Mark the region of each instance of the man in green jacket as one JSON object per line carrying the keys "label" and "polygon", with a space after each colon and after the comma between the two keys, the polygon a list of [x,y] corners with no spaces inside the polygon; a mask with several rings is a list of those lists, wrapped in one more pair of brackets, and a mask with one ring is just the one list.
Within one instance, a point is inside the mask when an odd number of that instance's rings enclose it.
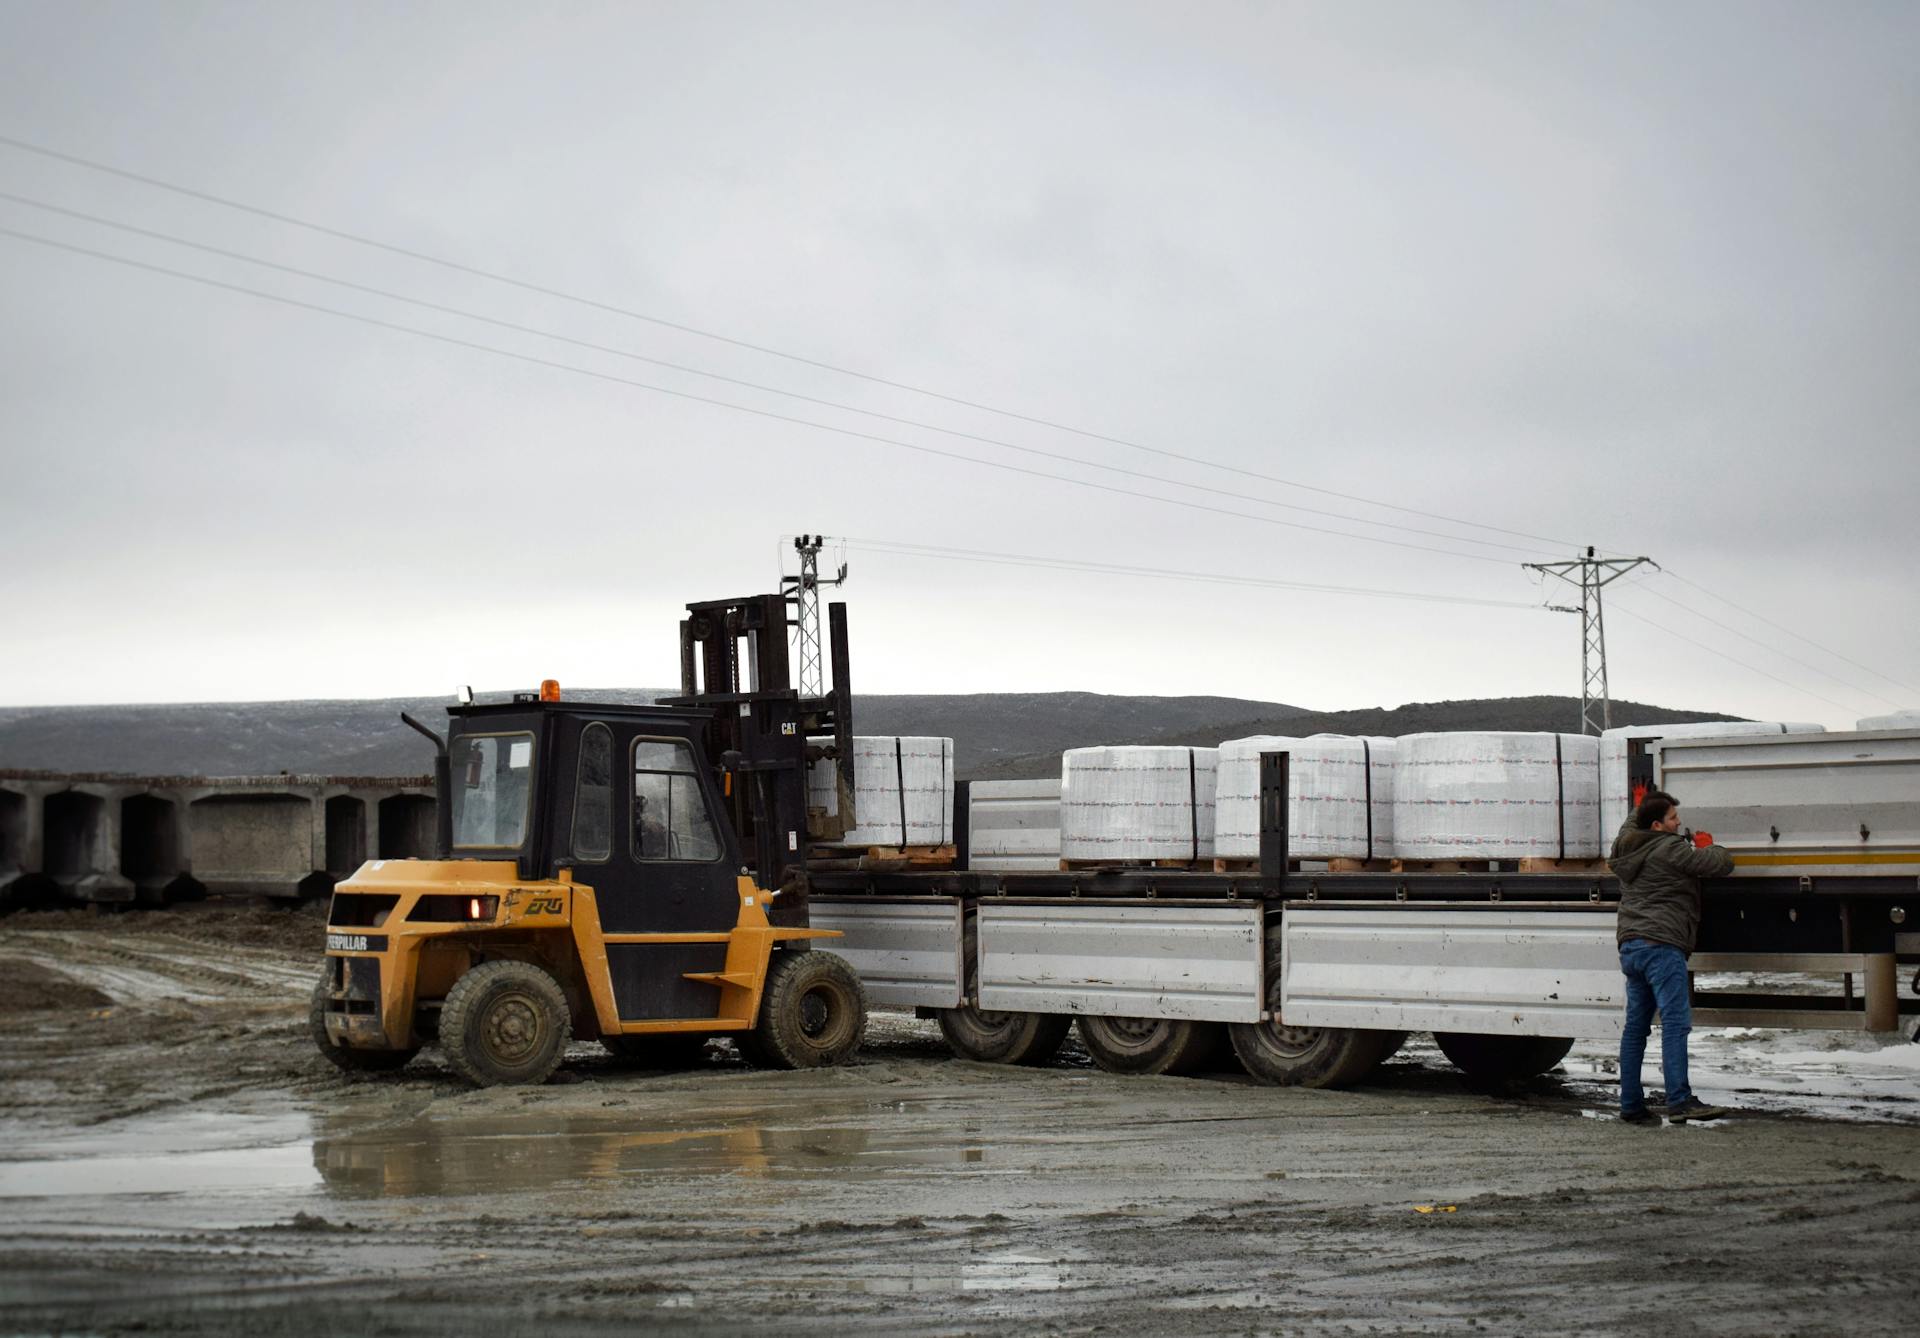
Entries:
{"label": "man in green jacket", "polygon": [[1678,800],[1658,790],[1646,795],[1617,836],[1607,863],[1622,885],[1616,936],[1627,987],[1626,1021],[1620,1048],[1621,1120],[1653,1126],[1660,1122],[1645,1104],[1641,1071],[1656,1006],[1661,1019],[1662,1059],[1668,1119],[1675,1123],[1722,1118],[1732,1112],[1703,1102],[1689,1089],[1687,1043],[1692,1024],[1687,959],[1695,945],[1701,914],[1700,877],[1725,876],[1734,868],[1731,854],[1716,846],[1698,847],[1681,834]]}

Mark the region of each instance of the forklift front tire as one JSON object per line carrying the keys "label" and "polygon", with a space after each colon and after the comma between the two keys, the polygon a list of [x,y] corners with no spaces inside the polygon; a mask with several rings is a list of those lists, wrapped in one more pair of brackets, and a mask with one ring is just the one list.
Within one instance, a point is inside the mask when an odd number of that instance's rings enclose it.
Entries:
{"label": "forklift front tire", "polygon": [[861,1046],[866,1023],[866,1000],[863,986],[855,970],[839,955],[817,949],[803,952],[780,951],[770,961],[758,1019],[753,1030],[739,1037],[741,1052],[753,1063],[766,1067],[793,1069],[833,1066],[847,1062]]}
{"label": "forklift front tire", "polygon": [[362,1074],[394,1072],[405,1066],[417,1054],[417,1049],[391,1050],[376,1050],[340,1046],[331,1040],[326,1029],[326,1015],[330,992],[328,981],[324,976],[315,986],[310,998],[309,1026],[312,1037],[323,1056],[344,1072]]}
{"label": "forklift front tire", "polygon": [[440,1046],[451,1069],[477,1086],[539,1084],[559,1065],[571,1036],[571,1018],[562,988],[550,974],[529,962],[498,959],[475,966],[458,979],[448,993],[441,1011]]}

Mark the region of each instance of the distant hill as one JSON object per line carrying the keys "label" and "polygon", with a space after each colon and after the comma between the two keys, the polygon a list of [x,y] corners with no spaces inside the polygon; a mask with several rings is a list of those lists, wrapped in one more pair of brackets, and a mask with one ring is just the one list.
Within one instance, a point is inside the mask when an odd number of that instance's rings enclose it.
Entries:
{"label": "distant hill", "polygon": [[[446,730],[446,697],[246,703],[0,708],[0,770],[226,776],[271,774],[418,775],[431,769],[431,746],[397,719],[403,709],[437,732]],[[859,733],[940,735],[955,738],[961,777],[1023,755],[1057,753],[1068,747],[1138,739],[1169,730],[1205,733],[1207,722],[1225,719],[1290,719],[1302,710],[1285,704],[1224,697],[1132,697],[1063,691],[1043,694],[855,695],[854,717]],[[573,694],[584,700],[651,702],[666,690],[582,689]],[[479,700],[506,700],[510,693],[481,693]]]}
{"label": "distant hill", "polygon": [[[855,724],[859,733],[952,736],[960,779],[1057,776],[1059,753],[1067,748],[1105,744],[1145,743],[1205,746],[1254,734],[1360,733],[1391,736],[1431,730],[1571,730],[1578,719],[1578,701],[1563,697],[1532,697],[1409,704],[1391,709],[1315,712],[1284,704],[1225,697],[1150,697],[1062,693],[855,696]],[[437,731],[446,729],[445,698],[398,698],[373,700],[30,708],[0,708],[0,770],[226,776],[275,774],[418,775],[430,770],[431,748],[397,719],[403,709]],[[1612,718],[1623,724],[1732,720],[1739,717],[1615,701]],[[648,689],[579,690],[579,698],[643,703],[665,694]],[[488,692],[481,700],[504,700],[509,694]]]}
{"label": "distant hill", "polygon": [[[1396,708],[1370,708],[1337,712],[1287,711],[1226,715],[1189,726],[1170,727],[1132,737],[1110,736],[1100,742],[1213,747],[1224,740],[1259,735],[1361,734],[1390,737],[1423,732],[1475,730],[1578,732],[1580,700],[1557,695],[1405,704]],[[1664,724],[1739,720],[1745,718],[1710,712],[1673,709],[1614,699],[1610,714],[1615,725]],[[1024,755],[973,766],[970,778],[989,779],[1043,778],[1059,774],[1058,749],[1035,750]]]}

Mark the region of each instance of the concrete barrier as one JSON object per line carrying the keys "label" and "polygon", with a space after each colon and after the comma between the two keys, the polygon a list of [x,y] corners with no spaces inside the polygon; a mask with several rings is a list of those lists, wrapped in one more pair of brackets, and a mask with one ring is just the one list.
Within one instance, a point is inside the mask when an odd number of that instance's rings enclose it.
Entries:
{"label": "concrete barrier", "polygon": [[430,777],[358,777],[291,775],[263,777],[163,777],[0,770],[0,906],[61,901],[154,905],[216,893],[298,898],[324,895],[368,857],[399,858],[432,854],[436,805]]}

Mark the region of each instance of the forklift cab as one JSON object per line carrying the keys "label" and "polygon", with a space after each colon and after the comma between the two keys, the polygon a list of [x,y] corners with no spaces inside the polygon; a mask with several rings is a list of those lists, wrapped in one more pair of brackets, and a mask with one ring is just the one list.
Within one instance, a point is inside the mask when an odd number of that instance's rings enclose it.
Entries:
{"label": "forklift cab", "polygon": [[447,773],[448,846],[452,859],[514,860],[522,880],[567,878],[597,890],[602,931],[611,934],[715,932],[732,928],[738,912],[737,879],[743,869],[736,838],[725,821],[723,786],[704,751],[704,734],[713,713],[705,709],[517,700],[507,704],[451,707]]}

